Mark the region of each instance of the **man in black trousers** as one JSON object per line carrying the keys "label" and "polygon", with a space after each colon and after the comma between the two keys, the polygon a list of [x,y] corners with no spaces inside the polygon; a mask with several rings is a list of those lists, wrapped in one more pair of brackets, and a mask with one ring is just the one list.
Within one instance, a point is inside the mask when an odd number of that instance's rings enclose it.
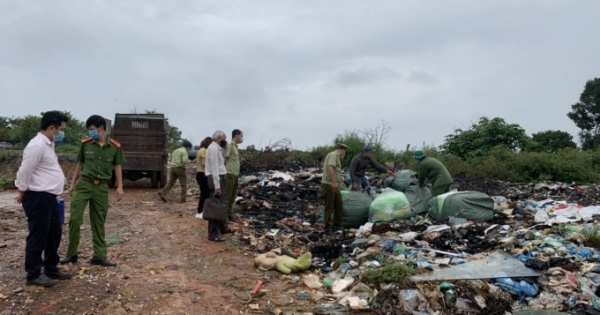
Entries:
{"label": "man in black trousers", "polygon": [[[26,280],[27,285],[34,285],[48,287],[56,284],[58,280],[70,279],[73,275],[60,271],[57,267],[59,260],[58,250],[62,234],[58,204],[56,198],[64,191],[64,174],[60,165],[54,149],[55,144],[63,140],[68,117],[57,111],[50,111],[43,114],[41,122],[41,130],[28,144],[23,153],[22,163],[19,169],[15,183],[19,191],[16,201],[22,203],[27,219],[29,233],[26,240],[25,267],[27,273]],[[44,258],[42,261],[42,253],[44,253]],[[45,273],[41,272],[43,267]]]}

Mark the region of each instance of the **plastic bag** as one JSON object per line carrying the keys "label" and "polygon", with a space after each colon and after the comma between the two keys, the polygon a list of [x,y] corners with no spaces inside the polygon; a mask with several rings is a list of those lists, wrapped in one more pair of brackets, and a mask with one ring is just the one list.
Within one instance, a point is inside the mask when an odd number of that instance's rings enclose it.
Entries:
{"label": "plastic bag", "polygon": [[539,289],[536,284],[531,284],[523,280],[519,281],[515,281],[510,278],[502,278],[498,279],[494,279],[493,283],[498,286],[506,290],[512,294],[518,296],[522,298],[526,296],[532,297],[537,295]]}
{"label": "plastic bag", "polygon": [[374,200],[370,205],[369,218],[369,222],[388,222],[399,219],[405,218],[411,216],[411,209],[407,198],[403,193],[396,191],[390,191],[388,190],[383,193]]}

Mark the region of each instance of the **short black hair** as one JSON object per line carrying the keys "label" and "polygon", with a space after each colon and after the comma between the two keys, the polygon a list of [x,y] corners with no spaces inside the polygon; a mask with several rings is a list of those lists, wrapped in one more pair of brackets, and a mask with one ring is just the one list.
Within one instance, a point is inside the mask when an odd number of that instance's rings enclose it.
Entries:
{"label": "short black hair", "polygon": [[62,122],[68,123],[69,119],[67,116],[62,113],[58,111],[48,111],[43,114],[41,121],[41,130],[45,130],[52,126],[56,127],[54,128],[59,128],[62,124]]}
{"label": "short black hair", "polygon": [[235,136],[242,134],[242,131],[238,129],[234,129],[232,132],[232,139],[236,137]]}
{"label": "short black hair", "polygon": [[99,115],[93,115],[89,117],[86,122],[86,128],[90,128],[92,126],[97,127],[95,128],[103,127],[104,130],[106,130],[106,119]]}
{"label": "short black hair", "polygon": [[192,148],[192,144],[188,141],[186,140],[182,142],[182,146],[185,148]]}

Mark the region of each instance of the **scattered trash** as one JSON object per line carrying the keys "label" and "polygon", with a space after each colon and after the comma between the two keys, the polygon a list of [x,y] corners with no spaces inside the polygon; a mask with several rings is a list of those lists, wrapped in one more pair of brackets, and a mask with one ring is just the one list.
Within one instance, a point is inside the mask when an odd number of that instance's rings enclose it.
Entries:
{"label": "scattered trash", "polygon": [[263,281],[259,280],[257,280],[257,282],[255,286],[252,291],[253,296],[255,294],[256,294],[262,285],[263,283]]}
{"label": "scattered trash", "polygon": [[523,263],[504,252],[496,252],[480,259],[472,261],[440,270],[436,270],[430,273],[412,276],[408,278],[413,281],[433,281],[471,279],[492,279],[518,277],[537,277],[542,275],[542,273],[526,267]]}
{"label": "scattered trash", "polygon": [[309,274],[307,275],[303,275],[302,278],[304,285],[311,289],[320,289],[323,285],[320,280],[318,276],[313,274]]}
{"label": "scattered trash", "polygon": [[346,277],[348,278],[340,279],[336,280],[332,285],[332,293],[337,294],[343,291],[347,288],[354,282],[354,278]]}
{"label": "scattered trash", "polygon": [[125,242],[125,239],[122,237],[118,235],[110,235],[112,236],[108,236],[105,241],[108,244],[114,244],[121,243]]}

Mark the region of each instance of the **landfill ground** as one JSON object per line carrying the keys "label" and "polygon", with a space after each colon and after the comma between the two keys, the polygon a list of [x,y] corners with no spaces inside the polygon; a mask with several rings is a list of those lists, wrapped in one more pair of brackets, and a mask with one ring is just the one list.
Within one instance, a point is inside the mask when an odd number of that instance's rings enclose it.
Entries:
{"label": "landfill ground", "polygon": [[[15,190],[0,192],[0,314],[265,314],[288,315],[363,314],[498,314],[600,314],[600,233],[583,243],[581,234],[596,227],[600,211],[600,186],[559,183],[516,184],[457,175],[454,187],[461,191],[479,191],[495,198],[484,197],[491,207],[474,214],[496,213],[485,220],[466,219],[434,221],[424,213],[410,218],[364,225],[359,228],[324,233],[318,219],[322,204],[319,194],[320,170],[306,165],[279,163],[276,172],[247,160],[245,174],[240,179],[237,207],[239,216],[231,226],[236,233],[226,235],[223,244],[207,241],[207,222],[195,218],[198,193],[192,164],[188,168],[188,203],[178,203],[180,188],[178,183],[168,196],[170,202],[162,203],[148,181],[125,182],[125,197],[118,203],[112,189],[106,228],[108,258],[120,264],[113,268],[90,266],[92,250],[89,218],[85,217],[78,264],[62,265],[62,269],[75,274],[74,278],[45,289],[25,286],[24,253],[27,224],[22,208],[14,202]],[[255,267],[255,256],[270,252],[295,257],[311,252],[312,264],[308,270],[287,275],[274,270],[262,271]],[[404,276],[392,281],[368,279],[367,272],[386,270],[389,266],[412,269]],[[60,161],[67,178],[71,178],[75,163],[72,156],[61,156]],[[20,160],[0,163],[0,170],[14,176]],[[68,240],[68,227],[65,223],[59,254],[64,255]],[[373,175],[371,183],[375,188],[384,186],[384,179]],[[68,222],[69,196],[65,196],[65,222]],[[255,160],[264,164],[269,158]],[[386,196],[386,187],[379,196]]]}

